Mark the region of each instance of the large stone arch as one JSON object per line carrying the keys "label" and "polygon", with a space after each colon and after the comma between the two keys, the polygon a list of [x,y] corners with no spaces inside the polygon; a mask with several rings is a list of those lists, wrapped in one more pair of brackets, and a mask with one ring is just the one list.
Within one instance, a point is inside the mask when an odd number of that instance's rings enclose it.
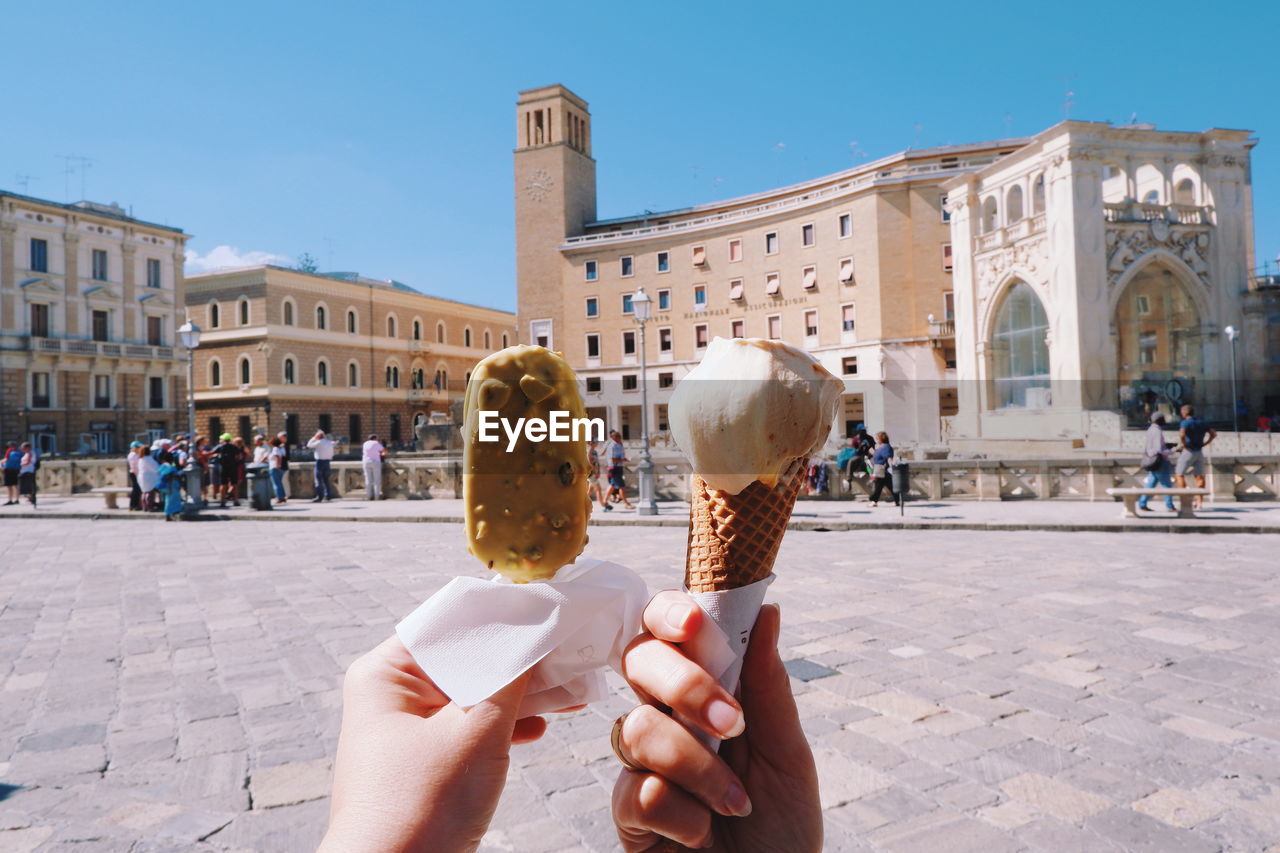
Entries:
{"label": "large stone arch", "polygon": [[1181,402],[1203,402],[1212,392],[1204,385],[1211,305],[1204,282],[1178,257],[1164,248],[1152,249],[1130,264],[1112,286],[1107,303],[1114,359],[1113,372],[1117,402],[1129,428],[1143,428],[1152,413],[1159,410],[1172,418]]}

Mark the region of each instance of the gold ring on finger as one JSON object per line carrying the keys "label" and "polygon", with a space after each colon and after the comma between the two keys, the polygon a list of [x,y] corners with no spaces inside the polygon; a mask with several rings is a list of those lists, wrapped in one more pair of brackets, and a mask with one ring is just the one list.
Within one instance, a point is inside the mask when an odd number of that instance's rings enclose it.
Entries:
{"label": "gold ring on finger", "polygon": [[621,746],[621,733],[624,722],[630,712],[630,710],[616,719],[612,728],[610,738],[611,748],[615,756],[623,766],[626,769],[633,772],[643,772],[644,769],[632,763],[623,753]]}

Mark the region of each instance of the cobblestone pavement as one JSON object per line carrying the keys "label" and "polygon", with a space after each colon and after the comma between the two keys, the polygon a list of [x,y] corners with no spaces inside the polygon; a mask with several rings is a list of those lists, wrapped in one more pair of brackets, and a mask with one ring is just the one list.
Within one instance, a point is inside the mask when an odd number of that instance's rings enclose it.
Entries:
{"label": "cobblestone pavement", "polygon": [[[833,672],[794,687],[819,764],[829,851],[1280,851],[1280,586],[1271,537],[1230,536],[872,531],[829,533],[792,531],[785,539],[771,596],[782,604],[784,658],[807,660]],[[0,554],[0,851],[308,851],[323,832],[330,762],[339,722],[341,672],[354,657],[387,636],[396,620],[456,573],[483,575],[465,554],[459,525],[246,522],[147,525],[110,521],[13,521],[1,525]],[[519,748],[485,851],[616,851],[607,806],[616,766],[607,746],[610,721],[632,703],[615,677],[613,699],[555,722],[542,742]],[[589,553],[633,565],[656,588],[678,581],[685,537],[673,528],[596,528]]]}

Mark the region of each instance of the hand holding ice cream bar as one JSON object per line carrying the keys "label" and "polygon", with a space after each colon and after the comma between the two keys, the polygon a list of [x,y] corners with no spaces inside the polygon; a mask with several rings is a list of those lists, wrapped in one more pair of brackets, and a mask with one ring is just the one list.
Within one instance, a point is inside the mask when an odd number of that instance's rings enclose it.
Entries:
{"label": "hand holding ice cream bar", "polygon": [[474,368],[465,399],[463,481],[468,551],[503,579],[455,578],[396,627],[398,635],[424,672],[455,703],[466,708],[488,697],[527,670],[534,670],[519,714],[527,716],[594,701],[608,694],[601,669],[619,660],[623,646],[639,632],[640,615],[648,595],[644,582],[630,569],[611,563],[581,558],[590,510],[585,435],[571,433],[565,441],[549,435],[538,441],[527,431],[508,441],[489,441],[481,436],[481,414],[494,415],[506,422],[550,421],[554,412],[574,419],[586,416],[575,373],[560,355],[540,346],[514,346],[488,356]]}

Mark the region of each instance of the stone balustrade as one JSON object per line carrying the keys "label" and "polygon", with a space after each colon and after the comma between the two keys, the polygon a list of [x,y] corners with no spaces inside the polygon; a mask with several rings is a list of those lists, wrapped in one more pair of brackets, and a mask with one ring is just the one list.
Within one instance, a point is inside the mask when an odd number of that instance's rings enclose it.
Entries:
{"label": "stone balustrade", "polygon": [[[911,500],[995,500],[1050,499],[1110,501],[1106,488],[1141,485],[1146,477],[1137,455],[1117,455],[1111,458],[976,460],[927,460],[910,462]],[[1280,456],[1211,455],[1206,455],[1208,484],[1216,501],[1280,499]],[[385,463],[383,483],[387,497],[404,499],[461,498],[461,461],[450,457],[399,459],[392,457]],[[122,459],[55,460],[43,463],[38,476],[41,491],[61,495],[86,492],[96,487],[127,484],[126,467]],[[654,459],[656,495],[663,500],[688,499],[690,467],[682,458],[665,456]],[[843,499],[870,494],[871,478],[859,471],[848,484],[832,462],[828,462],[829,493],[813,497]],[[334,462],[332,480],[340,496],[364,496],[364,476],[359,462]],[[292,462],[289,473],[289,494],[301,498],[312,498],[312,462]],[[633,495],[638,481],[634,462],[627,465],[627,482]]]}

